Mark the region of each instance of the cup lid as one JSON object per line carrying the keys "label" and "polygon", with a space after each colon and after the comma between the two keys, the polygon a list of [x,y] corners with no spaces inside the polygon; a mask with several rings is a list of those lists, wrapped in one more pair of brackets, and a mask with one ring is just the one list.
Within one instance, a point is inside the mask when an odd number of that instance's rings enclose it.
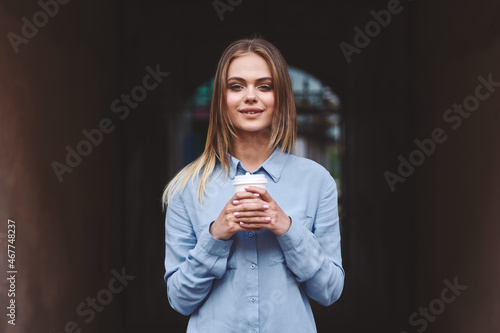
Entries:
{"label": "cup lid", "polygon": [[251,174],[247,172],[245,175],[243,175],[235,176],[234,180],[232,182],[233,185],[250,184],[263,184],[267,183],[267,180],[263,174]]}

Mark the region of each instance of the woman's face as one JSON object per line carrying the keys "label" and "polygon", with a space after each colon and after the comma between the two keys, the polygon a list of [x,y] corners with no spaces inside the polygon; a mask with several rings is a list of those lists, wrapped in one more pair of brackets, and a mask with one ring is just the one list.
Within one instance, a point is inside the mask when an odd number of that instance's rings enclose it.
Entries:
{"label": "woman's face", "polygon": [[270,69],[264,59],[255,53],[246,55],[235,58],[231,63],[228,69],[227,84],[227,110],[233,125],[238,133],[247,132],[252,132],[256,134],[263,131],[267,131],[271,124],[275,100]]}

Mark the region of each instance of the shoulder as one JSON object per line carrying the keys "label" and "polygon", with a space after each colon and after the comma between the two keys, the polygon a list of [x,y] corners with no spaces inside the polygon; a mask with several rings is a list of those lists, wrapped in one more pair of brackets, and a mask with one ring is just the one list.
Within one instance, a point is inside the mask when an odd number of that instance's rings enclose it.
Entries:
{"label": "shoulder", "polygon": [[168,206],[172,205],[172,203],[179,203],[183,201],[183,197],[193,192],[197,186],[199,175],[193,173],[194,169],[192,165],[188,165],[178,172],[174,178],[170,181],[166,189],[168,201]]}
{"label": "shoulder", "polygon": [[329,189],[336,188],[336,183],[330,173],[325,167],[313,160],[292,154],[289,154],[284,170],[284,173],[294,178],[300,178],[304,184],[313,185],[319,189],[321,188],[325,190]]}
{"label": "shoulder", "polygon": [[331,176],[328,170],[320,164],[310,159],[298,156],[293,154],[289,154],[287,163],[285,167],[291,167],[297,170],[307,173],[313,173],[320,177],[331,177]]}
{"label": "shoulder", "polygon": [[225,179],[227,175],[223,171],[220,162],[217,162],[214,168],[208,175],[204,176],[204,166],[198,167],[195,165],[189,165],[179,172],[176,177],[172,181],[172,199],[180,200],[188,204],[193,204],[198,203],[200,186],[204,194],[202,197],[213,187],[221,186],[222,180],[220,179]]}

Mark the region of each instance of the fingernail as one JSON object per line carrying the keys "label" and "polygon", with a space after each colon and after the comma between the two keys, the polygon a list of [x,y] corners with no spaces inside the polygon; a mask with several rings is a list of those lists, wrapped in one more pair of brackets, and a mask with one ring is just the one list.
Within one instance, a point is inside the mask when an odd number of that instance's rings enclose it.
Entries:
{"label": "fingernail", "polygon": [[269,207],[270,206],[266,204],[264,205],[263,206],[264,209],[268,209]]}
{"label": "fingernail", "polygon": [[240,225],[245,225],[245,223],[244,222],[240,222]]}
{"label": "fingernail", "polygon": [[270,221],[272,219],[270,217],[266,217],[265,219],[266,221]]}
{"label": "fingernail", "polygon": [[239,201],[238,200],[234,200],[233,203],[234,205],[235,203],[235,205],[239,203]]}
{"label": "fingernail", "polygon": [[234,212],[235,217],[236,216],[239,216],[241,214],[238,212]]}
{"label": "fingernail", "polygon": [[244,189],[250,189],[250,186],[245,186]]}
{"label": "fingernail", "polygon": [[252,194],[255,196],[253,197],[259,197],[259,194],[257,193]]}

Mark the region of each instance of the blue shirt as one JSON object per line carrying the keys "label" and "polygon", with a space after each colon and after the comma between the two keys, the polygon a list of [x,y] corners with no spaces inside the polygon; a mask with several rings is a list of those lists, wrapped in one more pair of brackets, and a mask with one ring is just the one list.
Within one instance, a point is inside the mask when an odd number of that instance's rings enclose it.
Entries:
{"label": "blue shirt", "polygon": [[239,231],[228,240],[217,240],[211,236],[209,229],[211,222],[217,218],[226,204],[235,193],[231,180],[248,172],[236,158],[230,156],[230,167],[229,178],[220,172],[222,168],[219,163],[213,172],[202,206],[197,203],[197,183],[190,181],[184,190],[173,197],[167,208],[166,219],[166,235],[165,278],[170,305],[181,314],[190,315],[187,333],[258,333],[302,333],[317,332],[309,301],[310,297],[326,307],[340,298],[344,281],[344,271],[341,264],[341,253],[336,184],[329,172],[316,162],[290,154],[282,153],[278,148],[253,174],[264,174],[268,181],[266,189],[281,208],[292,219],[291,228],[284,234],[278,237],[266,229],[259,232]]}

